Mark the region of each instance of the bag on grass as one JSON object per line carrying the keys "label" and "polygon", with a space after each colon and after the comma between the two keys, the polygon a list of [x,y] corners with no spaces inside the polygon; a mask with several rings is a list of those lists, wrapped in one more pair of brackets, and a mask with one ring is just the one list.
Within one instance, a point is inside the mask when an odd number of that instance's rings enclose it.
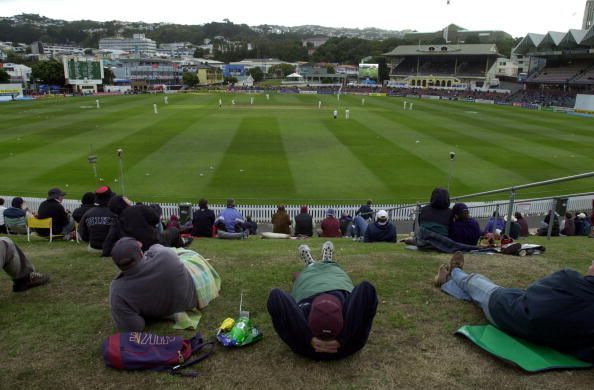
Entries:
{"label": "bag on grass", "polygon": [[[191,366],[207,358],[212,352],[214,348],[214,342],[205,342],[199,332],[190,339],[184,339],[180,336],[160,336],[143,332],[122,332],[109,336],[103,343],[103,358],[106,365],[115,369],[166,371],[174,375],[197,376],[197,371],[178,371],[184,368]],[[201,350],[205,350],[202,354],[190,360],[191,356]]]}

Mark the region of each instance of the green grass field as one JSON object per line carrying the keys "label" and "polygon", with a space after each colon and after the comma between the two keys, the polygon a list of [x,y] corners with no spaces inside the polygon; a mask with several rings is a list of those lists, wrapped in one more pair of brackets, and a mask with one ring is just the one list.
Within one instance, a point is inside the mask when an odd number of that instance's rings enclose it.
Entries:
{"label": "green grass field", "polygon": [[[269,101],[262,95],[256,95],[254,106],[249,105],[249,95],[214,95],[180,94],[169,96],[169,105],[163,105],[163,95],[100,97],[102,109],[95,109],[95,98],[62,98],[0,105],[0,162],[3,174],[0,193],[8,195],[44,196],[48,188],[59,186],[76,199],[99,184],[86,160],[91,148],[98,157],[98,176],[120,193],[117,148],[124,149],[125,191],[134,200],[193,201],[205,196],[213,201],[234,197],[243,203],[359,203],[362,199],[373,198],[376,203],[406,203],[426,199],[434,186],[446,186],[450,170],[449,151],[457,152],[451,187],[453,196],[592,171],[594,160],[592,152],[594,123],[592,119],[506,107],[443,101],[415,100],[414,111],[403,111],[401,98],[367,97],[363,107],[358,96],[329,96],[283,95],[272,93]],[[582,192],[586,189],[584,180],[562,185],[523,191],[521,197]],[[339,108],[339,119],[332,120],[333,108]],[[344,120],[344,110],[348,106],[352,119]],[[159,115],[153,114],[153,103],[159,104]],[[218,109],[218,98],[223,98],[223,107]],[[324,103],[321,110],[316,107],[319,99]],[[230,105],[233,97],[238,105]]]}
{"label": "green grass field", "polygon": [[[296,249],[299,242],[291,240],[264,240],[253,237],[240,241],[206,239],[194,241],[191,247],[207,257],[222,277],[221,295],[204,309],[199,329],[205,337],[212,338],[218,325],[226,317],[237,316],[240,293],[244,291],[244,306],[264,335],[263,341],[240,350],[229,350],[219,347],[211,357],[198,365],[199,376],[195,378],[174,377],[164,373],[128,373],[105,368],[101,355],[101,342],[116,330],[109,312],[108,295],[109,283],[118,273],[112,261],[87,253],[85,245],[58,240],[51,244],[39,238],[30,243],[21,237],[16,239],[40,272],[49,273],[52,279],[48,285],[17,294],[11,292],[12,282],[0,272],[0,361],[2,365],[1,389],[137,389],[141,388],[212,389],[476,389],[592,389],[593,370],[561,371],[530,375],[492,357],[466,340],[452,335],[460,326],[486,324],[483,313],[471,303],[457,301],[433,287],[432,281],[439,264],[448,261],[450,256],[438,253],[409,251],[401,244],[363,244],[349,240],[335,239],[335,257],[349,273],[356,284],[366,279],[375,284],[378,294],[379,306],[367,345],[358,353],[342,361],[319,363],[296,356],[274,332],[266,307],[266,301],[271,287],[290,290],[292,273],[302,269]],[[594,240],[583,237],[556,237],[549,241],[542,237],[532,237],[529,241],[545,245],[548,249],[543,255],[523,258],[499,255],[466,255],[465,270],[486,274],[495,282],[507,287],[525,287],[534,281],[563,267],[570,267],[584,273],[591,262]],[[146,330],[161,335],[179,334],[189,338],[194,332],[172,330],[172,322],[163,321],[151,324]],[[307,241],[315,257],[319,259],[323,239],[315,238]]]}

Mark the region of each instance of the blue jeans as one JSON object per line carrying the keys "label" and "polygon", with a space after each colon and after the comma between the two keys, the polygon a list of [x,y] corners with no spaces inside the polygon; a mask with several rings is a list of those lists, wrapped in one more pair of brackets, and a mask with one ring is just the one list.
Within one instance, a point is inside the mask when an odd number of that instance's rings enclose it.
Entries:
{"label": "blue jeans", "polygon": [[353,234],[353,236],[358,237],[363,237],[368,226],[368,222],[363,218],[360,216],[356,216],[353,220],[354,229]]}
{"label": "blue jeans", "polygon": [[465,292],[471,297],[472,301],[482,309],[486,317],[490,323],[495,324],[489,311],[489,304],[490,298],[493,292],[501,287],[494,283],[486,277],[480,274],[468,274],[461,269],[457,268],[454,268],[451,273],[452,280]]}

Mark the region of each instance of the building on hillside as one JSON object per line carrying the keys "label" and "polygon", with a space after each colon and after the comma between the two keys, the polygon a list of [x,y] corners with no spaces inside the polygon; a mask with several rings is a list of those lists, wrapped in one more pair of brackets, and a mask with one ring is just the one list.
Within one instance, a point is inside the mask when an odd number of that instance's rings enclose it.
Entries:
{"label": "building on hillside", "polygon": [[114,81],[116,85],[130,85],[135,91],[150,90],[157,88],[162,88],[163,85],[175,88],[182,85],[182,67],[177,63],[170,60],[154,58],[128,58],[106,62],[108,66],[114,74]]}
{"label": "building on hillside", "polygon": [[594,0],[587,0],[586,2],[583,20],[582,28],[583,30],[587,30],[594,26]]}
{"label": "building on hillside", "polygon": [[237,80],[237,81],[234,86],[247,87],[253,87],[254,83],[254,78],[250,75],[246,75],[242,76],[236,76]]}
{"label": "building on hillside", "polygon": [[358,68],[356,65],[340,64],[334,67],[335,70],[337,74],[344,74],[348,76],[346,77],[357,77],[358,73]]}
{"label": "building on hillside", "polygon": [[497,61],[495,76],[500,77],[513,78],[517,78],[518,74],[518,65],[513,60],[505,58],[498,58]]}
{"label": "building on hillside", "polygon": [[136,55],[147,56],[155,56],[157,47],[156,42],[150,39],[146,38],[144,34],[133,34],[133,38],[116,37],[102,38],[99,42],[99,49],[114,50],[122,50]]}
{"label": "building on hillside", "polygon": [[260,59],[244,59],[238,62],[231,62],[230,65],[243,65],[246,70],[252,69],[257,67],[261,69],[263,73],[268,73],[271,66],[282,64],[286,64],[295,65],[278,59],[272,58],[264,58]]}
{"label": "building on hillside", "polygon": [[199,81],[199,85],[211,85],[222,84],[224,81],[223,71],[220,68],[204,64],[197,64],[197,74]]}
{"label": "building on hillside", "polygon": [[432,43],[441,39],[445,40],[445,43],[464,43],[470,39],[477,39],[479,40],[471,43],[494,43],[501,39],[508,38],[512,38],[512,36],[504,31],[494,30],[467,30],[454,24],[450,24],[443,29],[435,32],[413,32],[405,34],[404,38],[420,42],[422,44]]}
{"label": "building on hillside", "polygon": [[157,50],[157,55],[161,56],[172,57],[192,57],[195,51],[195,47],[192,43],[188,42],[176,42],[172,43],[166,43],[160,44]]}
{"label": "building on hillside", "polygon": [[72,57],[64,56],[62,61],[63,61],[65,80],[66,84],[71,85],[74,93],[89,94],[98,92],[98,86],[102,85],[104,74],[103,63],[101,59],[74,56]]}
{"label": "building on hillside", "polygon": [[400,45],[390,52],[383,54],[388,58],[390,69],[390,83],[404,87],[412,87],[431,88],[435,87],[450,88],[483,88],[489,85],[491,81],[495,79],[495,67],[497,60],[503,56],[498,53],[495,44],[480,44],[444,45]]}
{"label": "building on hillside", "polygon": [[302,39],[302,45],[303,47],[307,47],[308,51],[308,55],[312,55],[318,48],[327,42],[329,38],[325,37],[309,37],[311,38]]}
{"label": "building on hillside", "polygon": [[27,87],[31,78],[32,69],[29,67],[21,64],[7,63],[1,64],[0,62],[0,67],[6,71],[10,77],[10,83],[16,84],[20,84],[25,87]]}
{"label": "building on hillside", "polygon": [[41,55],[45,55],[51,58],[55,58],[61,56],[80,56],[84,55],[84,49],[81,47],[77,47],[72,45],[66,44],[50,44],[39,41],[31,43],[30,47],[31,49],[31,54]]}
{"label": "building on hillside", "polygon": [[7,58],[7,54],[2,50],[0,50],[0,61],[4,62]]}

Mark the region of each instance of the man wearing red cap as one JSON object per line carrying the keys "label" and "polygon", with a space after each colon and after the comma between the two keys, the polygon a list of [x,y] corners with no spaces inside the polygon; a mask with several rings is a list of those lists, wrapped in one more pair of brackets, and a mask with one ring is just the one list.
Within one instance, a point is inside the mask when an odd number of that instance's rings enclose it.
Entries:
{"label": "man wearing red cap", "polygon": [[279,289],[273,289],[269,295],[267,307],[275,329],[280,338],[296,353],[317,360],[330,360],[343,358],[360,350],[366,344],[377,308],[377,296],[374,286],[366,281],[355,287],[347,274],[337,263],[332,260],[333,246],[332,242],[325,242],[322,251],[322,262],[315,262],[307,245],[300,245],[299,250],[300,256],[307,266],[296,278],[290,295]]}

